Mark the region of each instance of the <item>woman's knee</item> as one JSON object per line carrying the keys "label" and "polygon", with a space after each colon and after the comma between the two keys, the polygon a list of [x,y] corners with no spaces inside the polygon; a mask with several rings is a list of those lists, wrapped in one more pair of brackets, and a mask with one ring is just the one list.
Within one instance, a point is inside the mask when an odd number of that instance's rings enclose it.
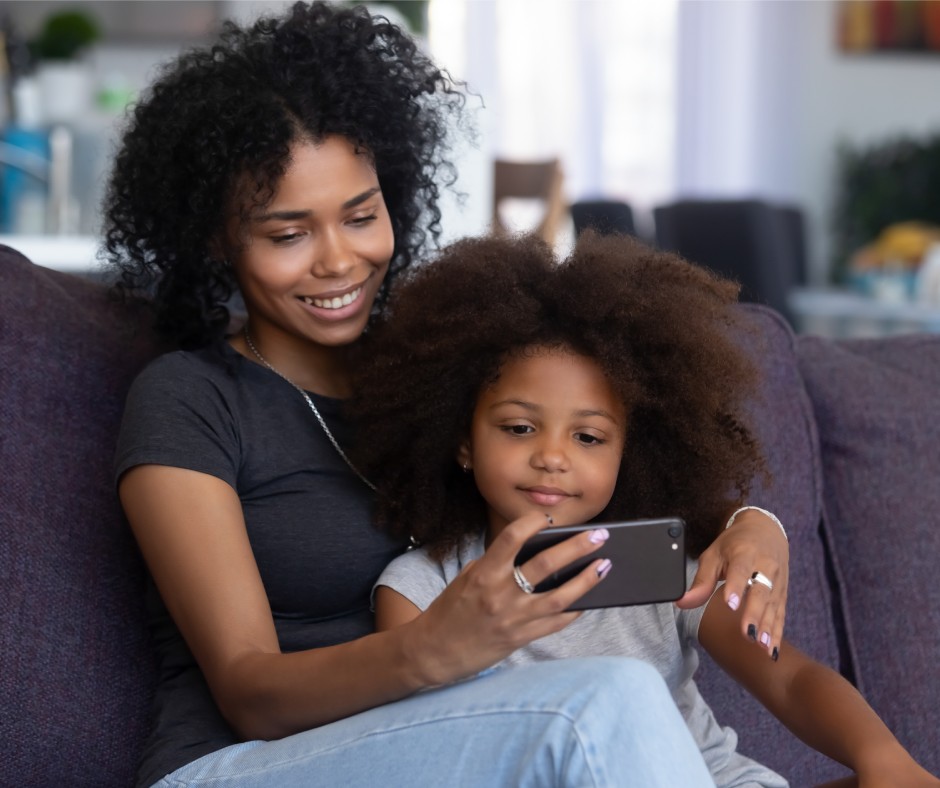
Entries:
{"label": "woman's knee", "polygon": [[640,712],[650,704],[674,704],[668,689],[659,672],[646,662],[626,657],[591,657],[552,661],[506,671],[506,679],[512,683],[516,699],[546,710],[553,707],[559,710],[591,709],[601,713],[606,708],[617,714],[629,714],[634,707]]}
{"label": "woman's knee", "polygon": [[655,698],[669,698],[671,703],[671,695],[664,679],[657,669],[647,662],[631,658],[602,657],[597,659],[603,663],[598,667],[602,677],[602,683],[606,691],[626,699],[634,699],[646,697]]}

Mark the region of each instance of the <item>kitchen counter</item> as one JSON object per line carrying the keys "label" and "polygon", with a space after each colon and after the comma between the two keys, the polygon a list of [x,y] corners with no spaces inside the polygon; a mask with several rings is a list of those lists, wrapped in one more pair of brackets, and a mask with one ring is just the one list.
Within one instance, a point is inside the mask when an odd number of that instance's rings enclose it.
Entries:
{"label": "kitchen counter", "polygon": [[97,271],[101,266],[96,257],[100,242],[97,237],[81,235],[20,235],[0,234],[0,244],[7,245],[18,251],[35,263],[53,269],[78,273],[87,273]]}

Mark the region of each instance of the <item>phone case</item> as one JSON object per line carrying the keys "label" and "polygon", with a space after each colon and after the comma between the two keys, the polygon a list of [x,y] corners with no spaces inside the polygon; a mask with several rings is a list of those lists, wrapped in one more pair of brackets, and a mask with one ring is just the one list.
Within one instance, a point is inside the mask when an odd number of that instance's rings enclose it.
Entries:
{"label": "phone case", "polygon": [[604,527],[610,531],[610,538],[599,550],[572,563],[547,577],[534,588],[537,593],[550,590],[572,578],[590,563],[600,558],[608,558],[613,562],[608,576],[567,609],[576,610],[676,601],[685,591],[685,522],[679,518],[652,519],[549,528],[541,531],[526,542],[515,559],[516,566],[524,563],[537,553],[581,531]]}

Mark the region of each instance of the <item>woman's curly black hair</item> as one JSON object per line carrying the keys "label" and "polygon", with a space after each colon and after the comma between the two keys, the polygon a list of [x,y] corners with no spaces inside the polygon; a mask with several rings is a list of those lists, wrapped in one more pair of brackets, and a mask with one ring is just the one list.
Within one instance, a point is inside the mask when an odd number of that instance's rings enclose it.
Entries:
{"label": "woman's curly black hair", "polygon": [[168,65],[132,113],[113,170],[104,206],[105,253],[119,277],[117,288],[122,295],[145,293],[153,300],[155,329],[182,347],[201,347],[222,336],[230,319],[225,304],[237,287],[230,267],[213,252],[230,210],[238,210],[244,220],[250,209],[268,203],[289,162],[290,144],[305,138],[317,142],[331,135],[341,135],[372,155],[397,242],[388,276],[378,299],[381,304],[394,277],[414,261],[430,237],[440,235],[439,186],[454,184],[455,170],[445,153],[452,124],[460,121],[465,95],[446,73],[434,65],[398,27],[360,7],[342,8],[322,2],[297,3],[283,17],[262,19],[246,29],[228,21],[215,45],[187,52]]}
{"label": "woman's curly black hair", "polygon": [[378,486],[377,519],[379,526],[401,536],[411,536],[438,557],[486,524],[485,505],[472,480],[457,465],[457,449],[467,435],[479,390],[497,377],[504,359],[531,345],[566,347],[597,361],[624,402],[628,416],[625,450],[613,498],[598,520],[679,515],[688,522],[690,552],[697,556],[714,538],[731,509],[745,499],[756,476],[770,478],[759,446],[741,411],[758,385],[757,369],[735,341],[734,331],[748,330],[745,317],[735,305],[738,286],[703,269],[624,237],[602,237],[586,232],[569,258],[559,264],[544,243],[533,238],[463,240],[447,248],[435,263],[416,267],[395,287],[386,316],[371,331],[358,364],[349,409],[360,430],[353,461]]}

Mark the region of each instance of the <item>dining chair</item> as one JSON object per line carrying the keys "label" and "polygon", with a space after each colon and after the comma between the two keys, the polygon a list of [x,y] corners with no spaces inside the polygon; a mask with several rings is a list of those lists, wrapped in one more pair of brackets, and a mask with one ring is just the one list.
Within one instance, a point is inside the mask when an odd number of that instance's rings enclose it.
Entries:
{"label": "dining chair", "polygon": [[506,217],[506,202],[512,200],[538,201],[539,205],[539,215],[533,231],[549,244],[554,244],[562,220],[567,210],[562,193],[563,177],[560,162],[557,158],[538,161],[515,161],[500,159],[494,160],[494,173],[492,230],[494,234],[500,235],[518,231]]}

